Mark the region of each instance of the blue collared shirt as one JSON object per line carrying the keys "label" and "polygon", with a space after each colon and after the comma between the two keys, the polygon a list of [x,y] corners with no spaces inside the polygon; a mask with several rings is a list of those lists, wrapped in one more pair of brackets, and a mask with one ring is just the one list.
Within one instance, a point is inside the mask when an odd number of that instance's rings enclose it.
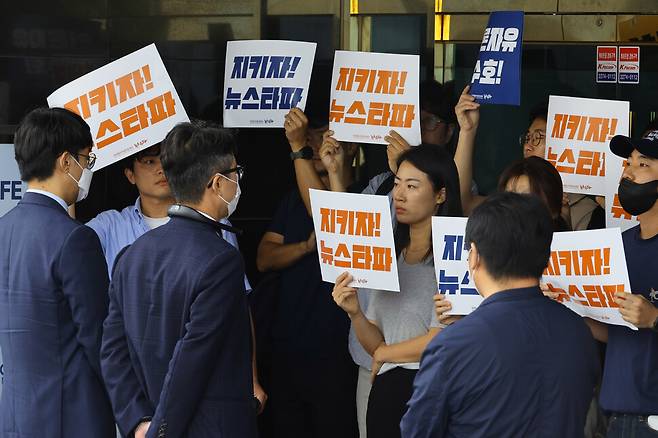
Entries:
{"label": "blue collared shirt", "polygon": [[50,192],[42,190],[36,189],[27,189],[26,193],[30,192],[40,194],[48,197],[56,201],[63,208],[68,212],[68,207],[66,203],[63,199],[56,195]]}
{"label": "blue collared shirt", "polygon": [[498,292],[484,300],[474,312],[440,332],[430,343],[422,356],[420,368],[414,382],[414,392],[401,423],[402,437],[409,438],[469,437],[583,437],[586,414],[594,394],[594,387],[600,373],[596,347],[590,331],[580,316],[544,296],[538,286]]}
{"label": "blue collared shirt", "polygon": [[[97,234],[100,240],[107,263],[110,277],[116,256],[124,247],[132,244],[134,241],[149,230],[144,218],[141,208],[140,198],[138,197],[134,205],[129,206],[120,211],[114,210],[109,210],[101,213],[87,223]],[[239,249],[238,243],[235,234],[222,230],[222,237],[237,249]],[[245,290],[249,292],[251,287],[245,274]],[[223,219],[220,222],[230,225],[229,220]]]}

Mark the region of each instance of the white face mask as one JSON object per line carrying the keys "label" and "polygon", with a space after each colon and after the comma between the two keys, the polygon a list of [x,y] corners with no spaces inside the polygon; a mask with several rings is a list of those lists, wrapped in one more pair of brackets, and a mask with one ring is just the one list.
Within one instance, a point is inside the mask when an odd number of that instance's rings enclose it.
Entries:
{"label": "white face mask", "polygon": [[228,212],[227,217],[230,217],[236,209],[240,198],[241,192],[240,186],[238,181],[235,181],[229,178],[222,174],[218,173],[218,175],[236,184],[237,185],[236,192],[234,198],[230,202],[225,200],[221,195],[218,195],[220,199],[226,203],[228,207]]}
{"label": "white face mask", "polygon": [[78,186],[79,190],[77,195],[76,202],[79,202],[85,199],[88,195],[92,179],[93,173],[90,169],[84,168],[80,165],[78,161],[74,159],[75,163],[82,169],[82,173],[79,180],[76,180],[71,174],[67,172],[68,176],[75,181]]}
{"label": "white face mask", "polygon": [[467,261],[468,265],[468,269],[469,277],[470,280],[475,286],[479,293],[479,291],[476,282],[474,278],[474,273],[471,267],[470,259],[472,255],[472,246],[471,249],[469,249]]}

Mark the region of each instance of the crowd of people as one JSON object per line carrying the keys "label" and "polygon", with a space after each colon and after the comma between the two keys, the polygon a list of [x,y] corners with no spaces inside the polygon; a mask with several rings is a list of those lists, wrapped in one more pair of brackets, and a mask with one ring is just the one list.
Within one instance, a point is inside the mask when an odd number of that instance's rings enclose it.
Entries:
{"label": "crowd of people", "polygon": [[[80,116],[62,108],[36,109],[24,117],[14,137],[16,161],[28,189],[19,205],[0,219],[0,342],[4,364],[4,385],[0,402],[0,437],[114,437],[117,429],[125,437],[361,437],[658,437],[652,416],[658,414],[658,150],[658,126],[649,125],[640,140],[616,135],[609,151],[627,160],[618,193],[623,207],[639,218],[639,225],[622,234],[632,290],[614,295],[622,317],[639,330],[583,319],[556,301],[557,296],[541,285],[554,231],[605,228],[603,199],[564,192],[559,172],[544,158],[548,112],[544,102],[530,113],[528,130],[519,137],[524,159],[509,164],[500,175],[496,192],[483,197],[472,177],[480,107],[466,87],[455,103],[448,87],[429,80],[420,85],[421,145],[410,146],[395,130],[386,137],[388,168],[368,181],[359,180],[360,145],[335,140],[326,117],[309,117],[296,107],[285,116],[284,127],[297,184],[282,200],[260,242],[255,264],[266,276],[252,290],[229,218],[238,206],[243,169],[236,160],[237,144],[234,134],[216,123],[197,121],[176,125],[163,141],[120,161],[126,178],[140,193],[133,206],[101,213],[85,225],[75,220],[69,208],[88,194],[95,160],[90,129]],[[349,270],[332,283],[322,282],[308,189],[387,196],[391,207],[400,293],[353,287]],[[432,216],[467,216],[468,272],[485,301],[465,317],[450,315],[451,301],[438,293],[432,250]],[[257,363],[258,349],[249,300],[267,293],[272,295],[267,364]]]}

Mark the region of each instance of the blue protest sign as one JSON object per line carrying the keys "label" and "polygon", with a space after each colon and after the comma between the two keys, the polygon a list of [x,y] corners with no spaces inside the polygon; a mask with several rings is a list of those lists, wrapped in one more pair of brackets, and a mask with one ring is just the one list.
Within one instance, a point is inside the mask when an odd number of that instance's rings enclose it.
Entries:
{"label": "blue protest sign", "polygon": [[492,104],[520,105],[520,73],[523,35],[524,13],[520,11],[503,11],[501,12],[492,12],[481,43],[479,55],[472,77],[470,93],[474,96],[479,103]]}

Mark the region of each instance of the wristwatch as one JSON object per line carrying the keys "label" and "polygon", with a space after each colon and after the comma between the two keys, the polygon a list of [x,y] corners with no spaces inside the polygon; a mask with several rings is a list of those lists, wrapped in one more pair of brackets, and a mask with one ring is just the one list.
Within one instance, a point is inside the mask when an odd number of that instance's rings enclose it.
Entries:
{"label": "wristwatch", "polygon": [[308,160],[312,159],[314,154],[313,150],[310,146],[306,146],[299,150],[300,151],[292,152],[290,154],[290,159],[293,161],[299,158],[303,159]]}

